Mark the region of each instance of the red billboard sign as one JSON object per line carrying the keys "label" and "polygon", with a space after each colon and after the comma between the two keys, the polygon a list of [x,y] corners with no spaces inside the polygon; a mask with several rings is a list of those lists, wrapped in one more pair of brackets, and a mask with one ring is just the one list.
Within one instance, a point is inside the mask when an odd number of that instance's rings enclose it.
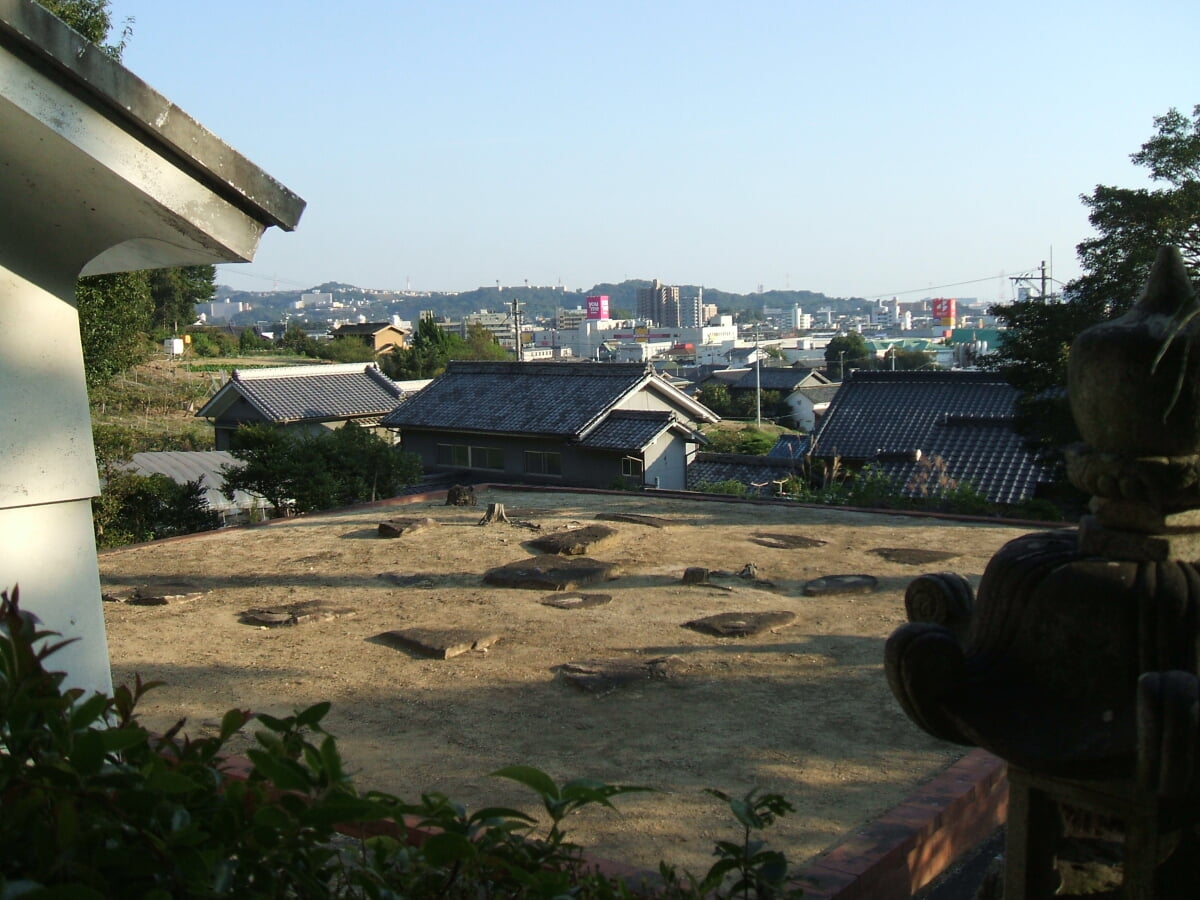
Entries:
{"label": "red billboard sign", "polygon": [[597,295],[586,297],[586,318],[589,320],[605,320],[609,319],[609,295]]}

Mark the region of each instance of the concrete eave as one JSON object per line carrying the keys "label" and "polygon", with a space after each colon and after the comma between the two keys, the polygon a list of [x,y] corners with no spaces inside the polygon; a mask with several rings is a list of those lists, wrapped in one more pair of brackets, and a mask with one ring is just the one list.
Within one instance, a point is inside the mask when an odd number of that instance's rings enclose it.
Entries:
{"label": "concrete eave", "polygon": [[31,248],[57,247],[56,268],[72,268],[79,275],[178,265],[251,260],[264,230],[271,225],[292,231],[303,212],[304,201],[208,131],[156,91],[31,0],[0,0],[0,160],[0,195],[5,197],[7,226],[0,224],[0,239],[15,256]]}
{"label": "concrete eave", "polygon": [[306,202],[213,134],[169,100],[32,0],[0,0],[0,45],[11,44],[29,54],[32,62],[58,71],[60,78],[108,109],[126,127],[176,155],[217,191],[224,191],[267,224],[291,231],[296,227]]}

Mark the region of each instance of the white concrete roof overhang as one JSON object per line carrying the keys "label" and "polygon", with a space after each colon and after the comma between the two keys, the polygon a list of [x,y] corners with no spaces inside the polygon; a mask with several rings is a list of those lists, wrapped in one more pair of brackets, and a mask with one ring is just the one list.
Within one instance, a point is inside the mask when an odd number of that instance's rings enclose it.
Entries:
{"label": "white concrete roof overhang", "polygon": [[165,266],[250,260],[266,227],[295,228],[305,202],[228,146],[167,100],[31,0],[0,0],[0,192],[5,208],[0,220],[0,252],[14,262],[32,249],[60,255],[54,268],[69,263],[81,275]]}

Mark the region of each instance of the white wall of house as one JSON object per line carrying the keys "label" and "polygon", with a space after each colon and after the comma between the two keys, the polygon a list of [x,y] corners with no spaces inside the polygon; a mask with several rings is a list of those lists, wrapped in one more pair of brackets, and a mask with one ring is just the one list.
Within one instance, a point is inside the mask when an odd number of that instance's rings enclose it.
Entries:
{"label": "white wall of house", "polygon": [[686,486],[687,444],[676,436],[664,431],[644,452],[644,481],[647,485],[665,490],[684,490]]}

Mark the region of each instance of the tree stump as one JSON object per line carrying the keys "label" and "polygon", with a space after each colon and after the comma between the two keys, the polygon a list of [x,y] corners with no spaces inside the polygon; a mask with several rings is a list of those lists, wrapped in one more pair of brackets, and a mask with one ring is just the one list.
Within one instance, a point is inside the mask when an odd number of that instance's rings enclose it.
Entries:
{"label": "tree stump", "polygon": [[506,523],[510,523],[505,511],[504,503],[490,503],[484,517],[480,520],[479,525],[485,525],[499,522]]}

